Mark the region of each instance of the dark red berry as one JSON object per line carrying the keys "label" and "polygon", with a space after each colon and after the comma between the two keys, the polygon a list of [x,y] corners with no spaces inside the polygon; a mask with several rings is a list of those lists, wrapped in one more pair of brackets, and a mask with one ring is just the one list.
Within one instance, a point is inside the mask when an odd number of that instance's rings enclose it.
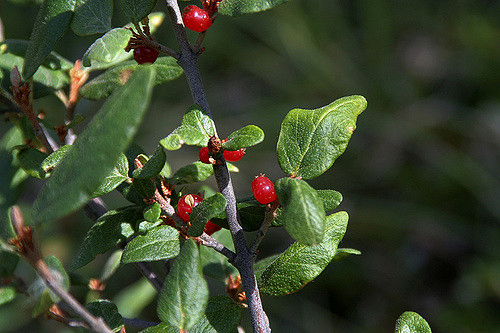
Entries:
{"label": "dark red berry", "polygon": [[222,227],[210,221],[208,221],[205,227],[204,232],[208,234],[208,235],[212,235],[215,232],[221,230]]}
{"label": "dark red berry", "polygon": [[187,223],[190,219],[190,214],[192,210],[192,208],[199,204],[199,203],[203,201],[203,198],[197,195],[193,194],[188,194],[181,197],[178,202],[177,209],[177,213],[181,218],[183,220]]}
{"label": "dark red berry", "polygon": [[277,200],[277,195],[276,195],[273,182],[268,179],[268,178],[261,174],[255,178],[252,182],[252,191],[255,198],[259,203],[263,204],[267,204]]}
{"label": "dark red berry", "polygon": [[135,48],[133,52],[134,58],[138,64],[150,63],[154,63],[158,57],[158,51],[152,48],[148,47],[137,47],[139,48]]}
{"label": "dark red berry", "polygon": [[241,149],[234,151],[225,151],[224,150],[223,155],[226,161],[233,162],[235,162],[241,160],[241,159],[245,153],[246,148],[241,148]]}
{"label": "dark red berry", "polygon": [[198,32],[202,32],[206,30],[211,26],[212,22],[208,13],[204,10],[194,5],[188,5],[184,10],[182,16],[184,24],[188,29]]}
{"label": "dark red berry", "polygon": [[209,154],[208,147],[202,147],[199,152],[199,160],[204,163],[207,164],[211,164],[210,162],[210,158]]}

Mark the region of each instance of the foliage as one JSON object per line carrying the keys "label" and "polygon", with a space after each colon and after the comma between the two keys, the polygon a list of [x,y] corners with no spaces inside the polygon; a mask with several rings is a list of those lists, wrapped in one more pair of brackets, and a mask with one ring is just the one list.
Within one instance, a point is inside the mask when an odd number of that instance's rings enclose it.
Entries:
{"label": "foliage", "polygon": [[[496,181],[491,153],[496,132],[490,129],[497,96],[492,90],[496,70],[493,44],[495,29],[485,12],[467,1],[459,8],[448,8],[444,5],[423,3],[411,16],[398,6],[389,6],[383,2],[347,4],[295,1],[272,11],[239,19],[220,16],[207,36],[204,62],[212,64],[204,74],[204,81],[211,95],[212,111],[222,138],[246,124],[235,124],[242,119],[261,128],[267,137],[260,146],[247,150],[247,159],[237,164],[243,172],[233,182],[238,193],[248,194],[246,178],[265,171],[268,176],[283,177],[276,169],[270,153],[261,153],[261,147],[268,149],[276,143],[279,122],[293,105],[327,105],[333,96],[361,92],[370,99],[370,112],[360,117],[362,133],[357,133],[343,158],[332,157],[308,170],[305,163],[287,165],[284,153],[279,162],[290,176],[300,169],[303,183],[314,189],[335,187],[342,190],[347,200],[341,208],[349,210],[351,222],[344,246],[362,247],[364,256],[328,266],[326,272],[299,293],[282,301],[299,314],[300,302],[286,301],[307,298],[319,288],[329,288],[325,295],[339,301],[325,307],[354,323],[354,311],[345,300],[364,299],[374,302],[382,297],[382,306],[372,310],[378,314],[375,327],[387,327],[387,317],[400,311],[402,289],[413,295],[404,302],[410,302],[431,289],[442,289],[451,299],[433,312],[431,319],[443,328],[462,326],[472,330],[488,330],[494,322],[477,318],[486,318],[494,290],[495,262],[491,256],[497,235],[479,221],[495,217]],[[27,137],[35,141],[34,147],[1,146],[2,184],[9,184],[0,191],[8,201],[0,200],[4,240],[12,236],[8,223],[3,223],[8,209],[17,199],[23,180],[34,175],[46,180],[30,180],[27,185],[49,181],[59,167],[57,163],[47,167],[39,163],[43,153],[33,160],[28,152],[39,151],[36,138],[26,130],[26,119],[1,125],[3,138],[18,141],[13,145],[24,145]],[[117,187],[136,207],[137,220],[127,224],[127,233],[118,233],[110,249],[131,237],[129,244],[168,226],[159,226],[158,205],[150,205],[151,184],[161,187],[159,174],[141,178],[132,161],[124,149],[120,149],[129,159],[127,163],[115,163],[106,177],[118,181]],[[165,81],[156,87],[154,95],[162,96],[168,103],[153,103],[149,114],[158,113],[158,119],[165,119],[161,135],[145,146],[152,155],[158,139],[166,136],[178,126],[173,110],[185,109],[189,104],[180,92],[184,85]],[[427,26],[422,45],[436,37],[443,57],[451,61],[432,73],[411,69],[406,60],[412,42],[421,40],[409,33],[406,24],[419,35],[418,25]],[[55,121],[45,101],[38,98],[45,82],[45,95],[69,85],[68,69],[53,68],[43,63],[33,77],[36,105],[43,105],[48,115],[47,123],[62,124],[61,120]],[[197,163],[186,172],[177,174],[172,200],[173,206],[180,193],[194,193],[214,175],[211,166]],[[221,97],[228,87],[220,83],[224,72],[215,67],[235,69],[248,74],[257,89],[250,85],[238,93],[242,98],[236,104]],[[258,230],[267,208],[239,197],[244,230]],[[43,234],[70,227],[76,231],[71,241],[80,243],[90,226],[78,213],[58,223],[45,224]],[[174,172],[197,159],[188,146],[167,155]],[[123,59],[106,67],[88,69],[96,72],[88,82],[109,72],[114,83]],[[327,215],[340,203],[342,196],[321,196],[322,190],[315,190]],[[264,242],[258,260],[282,250],[270,236]],[[74,61],[83,55],[62,48],[69,44],[67,35],[55,42],[58,51]],[[52,85],[50,80],[36,77],[43,69],[57,71],[63,86]],[[129,271],[128,283],[134,278],[132,264],[118,268],[115,285]],[[281,206],[273,225],[293,225]],[[92,120],[91,104],[85,96],[77,110]],[[144,123],[137,142],[154,133],[157,125]],[[77,274],[88,275],[104,258],[98,257]],[[2,85],[8,93],[10,68],[2,67]],[[275,97],[267,100],[264,93],[256,105],[248,99],[267,90]],[[338,249],[331,261],[357,251],[350,249]],[[278,321],[276,313],[270,313],[270,320],[286,327],[293,319]],[[109,98],[115,92],[97,86],[96,91]],[[211,219],[228,227],[226,214]],[[379,278],[385,271],[398,266],[396,274]],[[168,39],[166,29],[156,38],[162,42]],[[218,47],[224,38],[234,46]],[[103,195],[115,188],[111,181],[109,188],[97,193]],[[431,268],[437,264],[444,269],[442,275]],[[444,275],[454,276],[449,283],[443,284]],[[252,109],[251,120],[240,114]],[[379,265],[361,265],[376,258]],[[228,27],[217,40],[216,30]],[[467,153],[484,158],[467,160]],[[464,251],[470,260],[457,260]],[[19,57],[20,69],[24,61],[24,50]],[[368,319],[361,319],[362,329],[366,329]],[[333,172],[325,172],[332,164],[336,161]],[[434,25],[439,14],[446,18]],[[432,33],[447,31],[447,37]],[[454,84],[453,77],[460,78],[460,84]],[[289,141],[302,148],[301,141]],[[245,43],[252,43],[252,48],[242,47]],[[266,27],[266,20],[276,22]],[[416,284],[414,276],[423,277]],[[231,82],[231,89],[240,89]],[[387,283],[395,288],[383,288]],[[2,131],[11,127],[16,131]],[[318,178],[307,178],[319,173]]]}

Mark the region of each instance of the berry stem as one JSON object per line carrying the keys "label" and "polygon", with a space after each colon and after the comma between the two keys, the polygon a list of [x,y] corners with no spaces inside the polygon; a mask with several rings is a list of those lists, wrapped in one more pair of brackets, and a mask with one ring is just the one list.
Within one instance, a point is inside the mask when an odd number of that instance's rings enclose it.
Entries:
{"label": "berry stem", "polygon": [[[235,258],[231,261],[239,271],[241,276],[247,298],[251,320],[254,332],[266,333],[271,331],[267,317],[263,309],[255,274],[253,270],[253,255],[248,248],[240,222],[236,204],[236,198],[234,192],[230,175],[224,159],[221,153],[220,159],[222,163],[213,165],[214,173],[219,190],[227,200],[226,213],[236,252]],[[209,105],[205,93],[197,64],[199,54],[193,51],[190,45],[184,28],[181,14],[177,0],[166,0],[168,11],[172,21],[177,42],[181,51],[181,56],[178,61],[179,65],[184,69],[194,102],[201,106],[210,118],[213,118],[211,114]]]}

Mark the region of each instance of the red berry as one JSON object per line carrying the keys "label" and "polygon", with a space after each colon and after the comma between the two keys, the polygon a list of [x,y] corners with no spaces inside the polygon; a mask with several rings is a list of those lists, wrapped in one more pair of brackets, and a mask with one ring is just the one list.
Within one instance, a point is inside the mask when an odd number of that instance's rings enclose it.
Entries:
{"label": "red berry", "polygon": [[223,155],[226,161],[233,162],[235,162],[241,160],[241,159],[245,153],[246,148],[241,148],[241,149],[234,151],[225,151],[224,150]]}
{"label": "red berry", "polygon": [[133,52],[134,58],[138,64],[150,63],[154,63],[156,60],[158,56],[158,51],[152,48],[148,47],[138,47],[140,48],[135,48]]}
{"label": "red berry", "polygon": [[207,164],[211,164],[210,162],[210,158],[209,154],[208,147],[202,147],[199,152],[199,160],[204,163]]}
{"label": "red berry", "polygon": [[259,203],[263,204],[267,204],[277,200],[277,195],[276,195],[273,182],[268,179],[268,178],[261,174],[255,178],[252,182],[252,191],[255,198]]}
{"label": "red berry", "polygon": [[202,32],[206,30],[211,26],[212,22],[208,13],[204,10],[194,5],[188,5],[184,10],[182,16],[184,24],[188,29],[198,32]]}
{"label": "red berry", "polygon": [[208,221],[205,227],[204,232],[208,234],[208,235],[212,235],[215,232],[221,230],[222,227],[210,221]]}
{"label": "red berry", "polygon": [[193,194],[188,194],[181,197],[178,202],[177,209],[177,213],[180,217],[180,218],[186,222],[190,221],[190,214],[192,210],[192,208],[199,204],[199,203],[203,201],[203,198],[197,195]]}

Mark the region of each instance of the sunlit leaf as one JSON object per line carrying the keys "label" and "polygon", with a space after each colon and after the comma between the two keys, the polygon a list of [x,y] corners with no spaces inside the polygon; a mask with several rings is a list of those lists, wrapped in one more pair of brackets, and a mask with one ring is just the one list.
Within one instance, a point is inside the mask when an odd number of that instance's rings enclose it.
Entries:
{"label": "sunlit leaf", "polygon": [[361,96],[349,96],[337,100],[325,107],[313,110],[294,109],[289,112],[282,123],[277,146],[278,161],[282,170],[289,175],[309,179],[319,176],[331,167],[334,162],[345,150],[352,134],[356,127],[357,116],[366,108],[366,100]]}

